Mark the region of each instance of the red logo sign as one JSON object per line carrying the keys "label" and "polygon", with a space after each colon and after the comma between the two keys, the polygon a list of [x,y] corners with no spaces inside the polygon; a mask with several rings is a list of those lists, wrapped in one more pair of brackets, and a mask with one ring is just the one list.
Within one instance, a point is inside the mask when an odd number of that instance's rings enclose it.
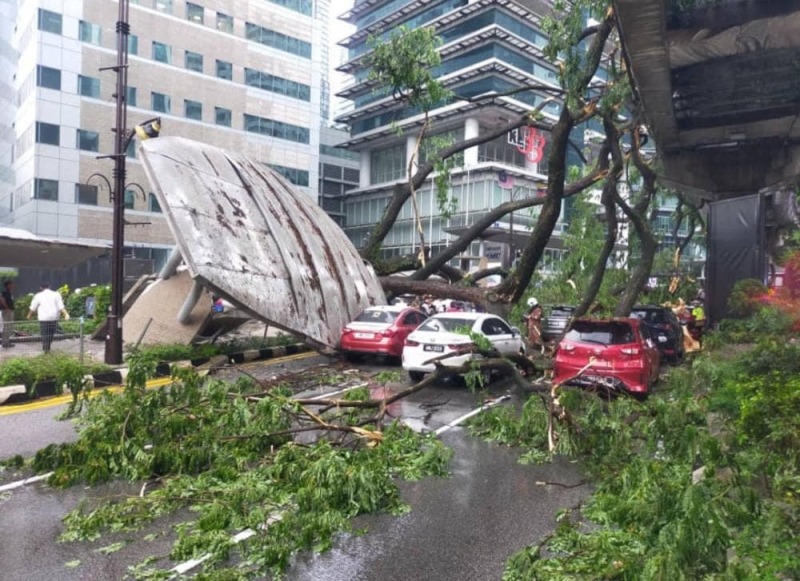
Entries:
{"label": "red logo sign", "polygon": [[508,142],[516,146],[517,150],[521,153],[525,154],[527,160],[532,163],[536,163],[540,162],[543,156],[545,146],[547,141],[545,135],[541,133],[534,127],[521,127],[521,128],[510,131],[508,137]]}

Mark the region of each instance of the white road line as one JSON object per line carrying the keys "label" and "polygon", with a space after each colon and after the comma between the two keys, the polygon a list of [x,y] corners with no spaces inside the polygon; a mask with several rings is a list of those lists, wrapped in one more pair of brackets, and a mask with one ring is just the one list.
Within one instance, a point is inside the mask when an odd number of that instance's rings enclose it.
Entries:
{"label": "white road line", "polygon": [[54,473],[52,471],[47,473],[35,476],[25,479],[10,483],[0,486],[0,492],[4,492],[10,490],[22,487],[28,484],[30,484],[47,479]]}
{"label": "white road line", "polygon": [[468,419],[510,398],[510,395],[503,395],[480,407],[458,418],[434,431],[437,436],[462,423]]}
{"label": "white road line", "polygon": [[[169,579],[173,579],[180,575],[182,575],[206,561],[211,557],[211,553],[207,553],[198,558],[191,559],[177,565],[170,570],[174,574]],[[247,528],[231,537],[231,544],[234,545],[248,539],[257,534],[255,530]],[[258,528],[261,530],[265,530],[272,524],[279,521],[283,518],[281,514],[277,514],[268,518],[266,523]]]}
{"label": "white road line", "polygon": [[327,399],[333,396],[343,394],[350,391],[368,386],[369,384],[365,382],[365,383],[353,386],[343,389],[328,393],[323,394],[316,396],[308,398],[306,399],[313,400],[318,400]]}

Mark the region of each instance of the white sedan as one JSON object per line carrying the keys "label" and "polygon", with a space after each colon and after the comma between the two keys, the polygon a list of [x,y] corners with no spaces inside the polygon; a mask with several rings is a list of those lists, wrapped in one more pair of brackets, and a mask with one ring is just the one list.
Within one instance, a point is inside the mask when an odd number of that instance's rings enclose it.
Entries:
{"label": "white sedan", "polygon": [[[472,344],[468,332],[484,335],[501,355],[524,353],[524,346],[520,332],[501,318],[487,313],[467,312],[448,312],[431,316],[406,338],[402,354],[402,365],[412,381],[420,381],[426,373],[434,372],[436,368],[430,360],[464,348]],[[441,364],[454,367],[463,365],[478,355],[471,352],[441,360]]]}

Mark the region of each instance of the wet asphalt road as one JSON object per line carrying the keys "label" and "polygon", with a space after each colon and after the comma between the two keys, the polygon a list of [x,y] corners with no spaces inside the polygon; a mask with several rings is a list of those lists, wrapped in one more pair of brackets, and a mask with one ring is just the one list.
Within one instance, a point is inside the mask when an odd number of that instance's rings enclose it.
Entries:
{"label": "wet asphalt road", "polygon": [[[578,466],[564,461],[543,466],[524,466],[517,464],[518,451],[490,444],[469,436],[465,429],[458,427],[442,434],[443,441],[454,450],[450,477],[400,483],[403,499],[411,506],[411,513],[402,516],[374,515],[358,518],[353,529],[367,528],[366,536],[342,535],[333,550],[321,555],[301,554],[287,573],[287,579],[317,581],[465,580],[472,581],[500,579],[506,559],[517,550],[534,543],[553,530],[555,513],[561,508],[575,505],[588,494],[588,488],[536,484],[544,480],[570,486],[581,481]],[[162,565],[169,568],[169,533],[152,541],[142,540],[148,531],[103,540],[99,543],[57,543],[62,517],[80,502],[107,495],[138,493],[138,486],[117,483],[111,486],[54,490],[38,483],[0,495],[0,581],[41,581],[123,579],[128,567],[153,554],[163,558]],[[434,430],[475,408],[480,400],[459,382],[441,382],[396,403],[389,411],[416,429]],[[0,459],[18,453],[29,455],[44,444],[75,438],[71,423],[52,421],[61,409],[51,408],[13,416],[0,416]],[[323,357],[277,365],[287,370],[328,363]],[[128,544],[120,551],[105,556],[96,550],[116,540],[124,540]],[[249,370],[256,376],[274,376],[277,367],[264,365]],[[492,383],[492,396],[507,392],[504,382]],[[360,366],[375,371],[397,369],[380,363]],[[0,483],[10,481],[14,475],[0,472]],[[80,560],[78,567],[65,567],[66,562]]]}

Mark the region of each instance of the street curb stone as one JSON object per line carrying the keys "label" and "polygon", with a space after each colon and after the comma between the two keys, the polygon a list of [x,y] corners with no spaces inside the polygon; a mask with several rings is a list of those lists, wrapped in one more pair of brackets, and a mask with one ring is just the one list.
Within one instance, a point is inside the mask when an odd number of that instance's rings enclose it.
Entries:
{"label": "street curb stone", "polygon": [[[156,369],[156,377],[169,377],[173,365],[179,368],[190,368],[213,369],[219,368],[228,363],[242,363],[279,357],[307,352],[311,350],[306,344],[293,344],[291,345],[252,350],[224,355],[218,355],[197,359],[158,363]],[[55,381],[42,381],[36,384],[35,390],[29,390],[26,385],[14,385],[0,387],[0,405],[8,404],[23,403],[46,397],[58,395],[58,390]],[[128,374],[128,368],[120,368],[115,370],[85,376],[86,380],[92,384],[93,388],[100,388],[124,384]]]}

